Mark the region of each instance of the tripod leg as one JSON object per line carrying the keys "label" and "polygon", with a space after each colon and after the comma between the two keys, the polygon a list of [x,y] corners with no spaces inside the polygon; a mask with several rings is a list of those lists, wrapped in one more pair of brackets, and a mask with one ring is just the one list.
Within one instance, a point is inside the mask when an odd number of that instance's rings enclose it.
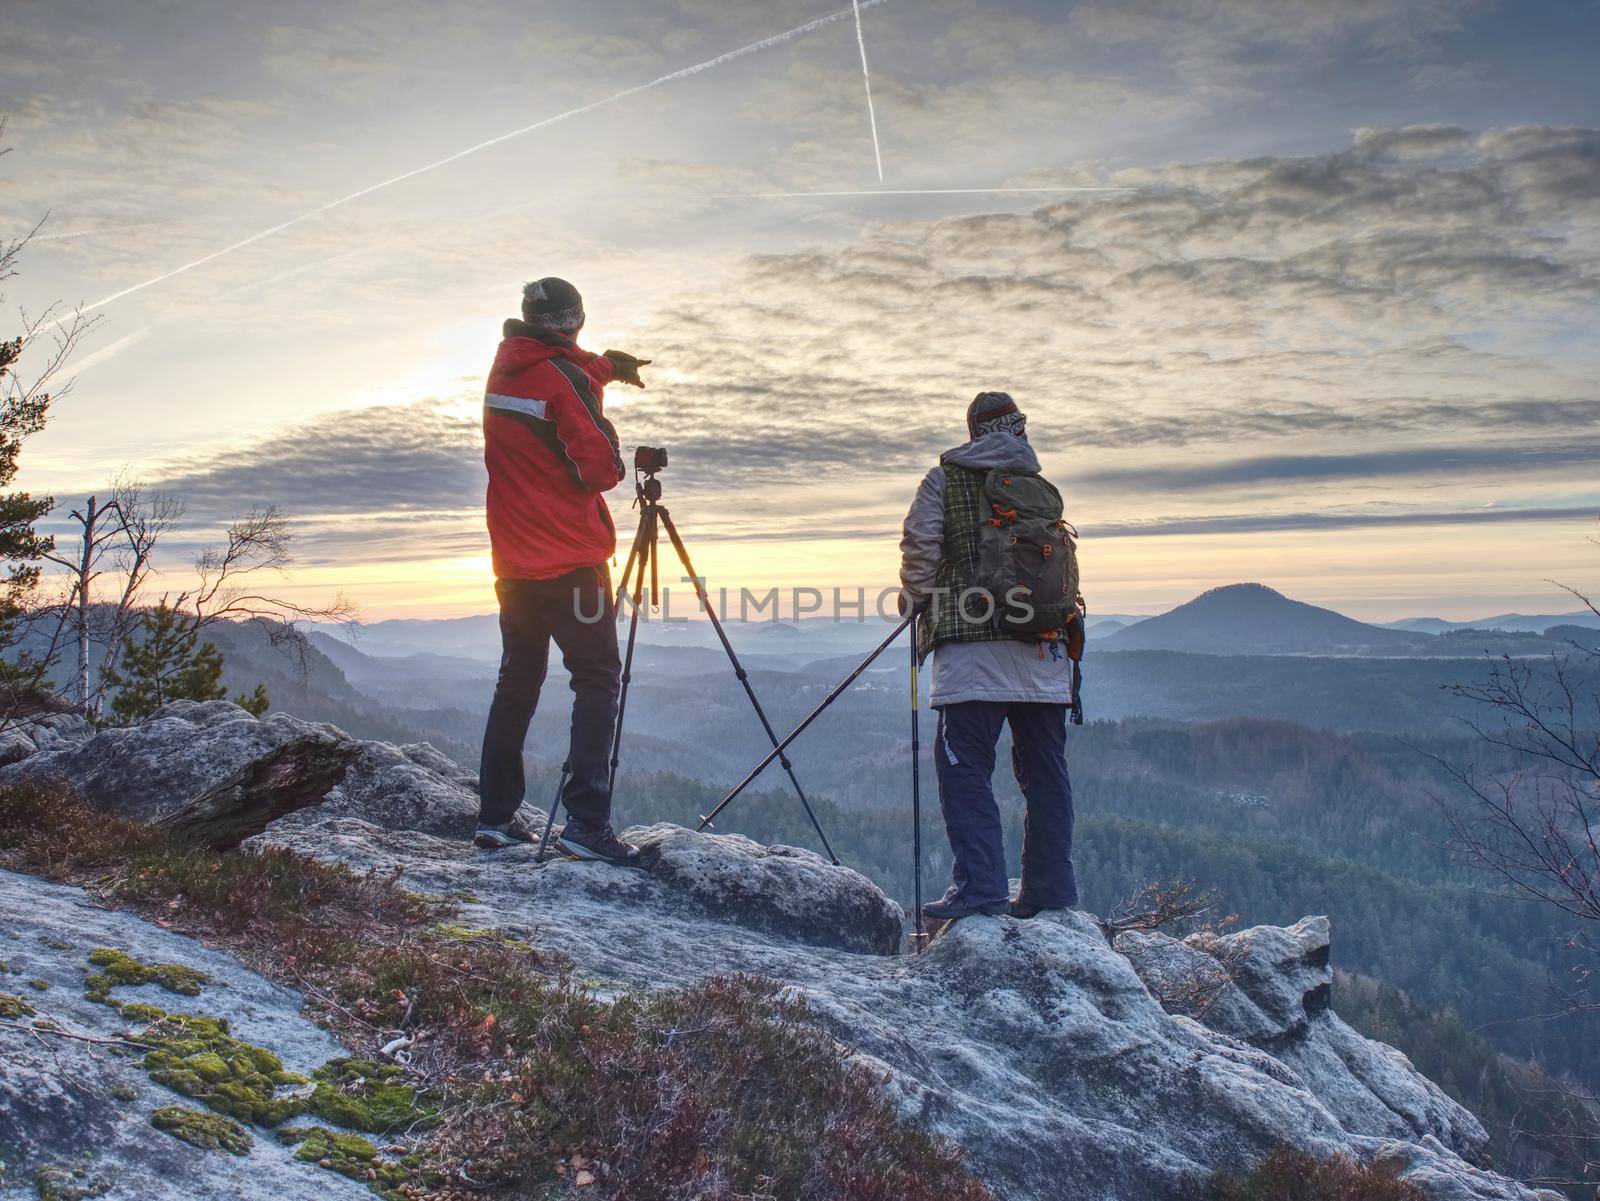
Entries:
{"label": "tripod leg", "polygon": [[919,619],[914,610],[911,618],[910,663],[912,795],[915,931],[913,937],[916,953],[921,954],[926,936],[923,930],[922,897],[922,866],[920,780],[919,670],[918,644]]}
{"label": "tripod leg", "polygon": [[615,600],[619,611],[628,592],[630,578],[639,564],[644,528],[644,519],[641,515],[641,522],[637,529],[622,573],[618,582]]}
{"label": "tripod leg", "polygon": [[566,783],[570,773],[571,766],[570,761],[563,763],[555,795],[548,810],[546,826],[536,856],[536,862],[543,863],[547,855],[556,814],[560,806]]}
{"label": "tripod leg", "polygon": [[613,795],[620,758],[620,746],[634,654],[645,573],[645,558],[654,558],[655,536],[654,508],[647,506],[641,514],[640,527],[636,536],[634,553],[638,556],[637,570],[633,577],[632,609],[619,695],[618,708],[609,767],[608,796]]}
{"label": "tripod leg", "polygon": [[911,619],[907,617],[820,702],[795,729],[785,736],[740,783],[720,800],[710,813],[703,816],[697,829],[702,830],[712,823],[719,814],[750,785],[773,760],[805,731],[813,721],[843,693],[883,652],[910,624]]}
{"label": "tripod leg", "polygon": [[659,558],[658,531],[656,523],[653,519],[651,524],[649,545],[646,554],[649,561],[650,575],[650,603],[653,611],[659,610],[660,600],[658,573]]}
{"label": "tripod leg", "polygon": [[705,591],[704,582],[695,572],[686,548],[667,511],[658,507],[659,516],[687,574],[693,583],[699,602],[706,613],[765,731],[831,862],[837,866],[840,862],[826,836],[787,756],[780,748],[778,738],[749,680],[747,672],[738,658]]}

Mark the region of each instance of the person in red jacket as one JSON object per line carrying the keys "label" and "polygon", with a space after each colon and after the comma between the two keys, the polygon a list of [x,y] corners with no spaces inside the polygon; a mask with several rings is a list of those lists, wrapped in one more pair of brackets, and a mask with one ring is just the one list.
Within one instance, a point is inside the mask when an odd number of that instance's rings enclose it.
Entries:
{"label": "person in red jacket", "polygon": [[580,293],[565,280],[549,276],[524,286],[521,319],[508,319],[486,386],[484,414],[485,457],[489,478],[486,507],[504,652],[484,735],[480,772],[480,816],[474,842],[490,850],[536,839],[515,816],[524,796],[523,744],[544,683],[552,638],[563,655],[574,697],[568,762],[572,771],[561,799],[569,815],[556,844],[568,854],[616,863],[633,863],[638,849],[618,839],[611,827],[608,757],[615,724],[621,670],[608,562],[616,548],[615,528],[602,494],[619,484],[625,473],[616,431],[603,412],[603,388],[614,380],[643,388],[637,369],[649,362],[615,350],[598,355],[580,349],[575,340],[586,318]]}

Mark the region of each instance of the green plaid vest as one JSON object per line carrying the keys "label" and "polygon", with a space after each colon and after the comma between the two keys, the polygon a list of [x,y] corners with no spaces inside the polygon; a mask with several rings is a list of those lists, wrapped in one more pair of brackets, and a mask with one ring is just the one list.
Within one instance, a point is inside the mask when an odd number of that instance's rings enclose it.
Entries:
{"label": "green plaid vest", "polygon": [[[967,602],[967,616],[962,613],[959,602],[963,592],[977,586],[980,530],[984,519],[982,490],[987,472],[945,463],[943,554],[935,578],[936,593],[919,627],[919,653],[924,657],[937,645],[946,642],[999,641],[1014,637],[996,627],[988,602],[974,594]],[[977,620],[988,614],[989,621]]]}

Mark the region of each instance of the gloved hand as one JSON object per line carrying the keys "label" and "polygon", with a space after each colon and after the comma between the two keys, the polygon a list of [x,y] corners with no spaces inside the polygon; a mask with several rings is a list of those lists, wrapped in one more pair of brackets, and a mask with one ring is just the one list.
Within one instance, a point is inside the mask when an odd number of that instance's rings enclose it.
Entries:
{"label": "gloved hand", "polygon": [[897,592],[897,604],[899,617],[905,618],[914,609],[921,614],[925,614],[928,607],[927,599],[911,602],[906,591],[902,589]]}
{"label": "gloved hand", "polygon": [[639,368],[650,364],[654,360],[640,359],[624,351],[608,349],[602,354],[615,365],[615,381],[642,388],[646,386],[639,375]]}

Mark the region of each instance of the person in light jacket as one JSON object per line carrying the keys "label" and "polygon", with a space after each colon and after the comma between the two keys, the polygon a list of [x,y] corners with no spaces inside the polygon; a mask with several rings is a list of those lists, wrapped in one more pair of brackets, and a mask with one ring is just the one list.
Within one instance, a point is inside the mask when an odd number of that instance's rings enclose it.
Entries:
{"label": "person in light jacket", "polygon": [[[984,391],[967,407],[968,442],[944,453],[919,486],[903,527],[901,585],[910,603],[923,608],[918,654],[933,654],[931,705],[938,713],[934,753],[941,808],[953,857],[953,882],[943,898],[922,907],[925,917],[946,921],[976,914],[1033,917],[1040,911],[1075,906],[1078,896],[1072,858],[1073,798],[1065,757],[1066,724],[1072,697],[1072,666],[1058,645],[1009,634],[963,610],[957,599],[977,582],[982,486],[987,472],[996,468],[1037,473],[1040,465],[1027,437],[1026,419],[1008,393]],[[1012,769],[1026,801],[1020,890],[1010,898],[1000,814],[990,785],[1002,726],[1012,731]]]}

